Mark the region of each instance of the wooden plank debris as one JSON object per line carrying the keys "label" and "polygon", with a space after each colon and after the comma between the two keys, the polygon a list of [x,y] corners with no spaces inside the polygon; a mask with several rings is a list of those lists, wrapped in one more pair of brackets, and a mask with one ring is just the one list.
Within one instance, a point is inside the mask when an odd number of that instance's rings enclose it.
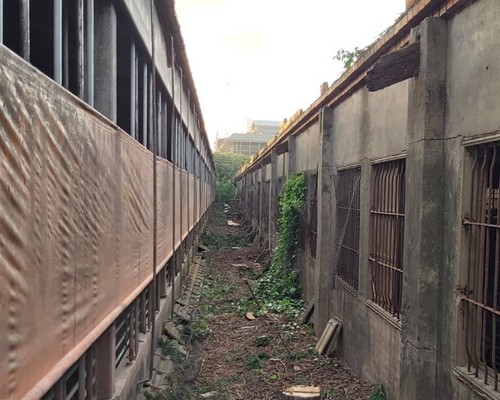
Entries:
{"label": "wooden plank debris", "polygon": [[367,87],[369,91],[374,92],[410,78],[418,74],[420,65],[420,44],[418,41],[401,49],[382,56],[372,69],[367,73],[366,80]]}
{"label": "wooden plank debris", "polygon": [[342,325],[341,321],[337,318],[329,320],[316,346],[316,351],[320,354],[329,355],[329,354],[333,347],[333,345],[336,341],[340,333]]}
{"label": "wooden plank debris", "polygon": [[306,309],[301,316],[300,320],[300,324],[302,325],[311,323],[313,315],[314,315],[315,299],[313,298]]}
{"label": "wooden plank debris", "polygon": [[297,399],[310,398],[308,399],[320,398],[321,393],[319,386],[315,386],[295,385],[297,386],[292,386],[288,388],[283,391],[283,395],[288,399]]}

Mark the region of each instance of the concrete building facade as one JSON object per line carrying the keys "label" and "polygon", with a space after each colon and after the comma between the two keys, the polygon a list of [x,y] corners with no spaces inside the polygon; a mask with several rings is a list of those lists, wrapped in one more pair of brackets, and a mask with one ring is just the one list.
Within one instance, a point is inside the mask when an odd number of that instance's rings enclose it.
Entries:
{"label": "concrete building facade", "polygon": [[257,153],[264,148],[265,148],[268,142],[275,137],[275,134],[243,133],[235,133],[226,138],[218,139],[216,143],[216,151],[227,153],[242,154],[249,157]]}
{"label": "concrete building facade", "polygon": [[0,399],[88,400],[135,399],[138,388],[151,377],[153,354],[164,320],[173,318],[172,307],[179,295],[213,199],[214,166],[196,91],[172,1],[128,0],[0,0],[0,321]]}
{"label": "concrete building facade", "polygon": [[280,121],[254,120],[249,125],[248,133],[235,133],[226,138],[217,139],[216,144],[216,151],[230,153],[242,154],[250,157],[256,154],[261,150],[278,134],[280,127]]}
{"label": "concrete building facade", "polygon": [[372,382],[385,384],[390,399],[500,399],[498,370],[500,366],[500,241],[498,220],[500,176],[500,108],[495,100],[500,84],[500,48],[498,44],[500,5],[496,0],[421,0],[414,3],[396,23],[360,57],[358,61],[248,166],[239,175],[237,183],[247,219],[260,229],[268,228],[270,238],[276,233],[267,210],[275,209],[279,189],[290,175],[306,174],[307,197],[304,215],[304,238],[297,260],[304,297],[315,302],[314,330],[320,335],[329,319],[336,317],[343,322],[337,351],[355,371]]}

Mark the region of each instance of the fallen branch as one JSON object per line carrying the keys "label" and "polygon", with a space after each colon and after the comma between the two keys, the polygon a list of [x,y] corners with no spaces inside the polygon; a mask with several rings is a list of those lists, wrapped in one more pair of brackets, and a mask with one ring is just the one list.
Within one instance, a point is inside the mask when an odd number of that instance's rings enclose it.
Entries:
{"label": "fallen branch", "polygon": [[[284,339],[281,334],[280,330],[279,329],[274,322],[275,321],[271,321],[272,325],[279,337],[287,352],[289,357],[291,358],[292,356],[290,351]],[[245,282],[251,293],[253,298],[256,303],[257,307],[260,309],[261,307],[259,302],[256,297],[254,292],[248,280],[246,279],[245,278]]]}

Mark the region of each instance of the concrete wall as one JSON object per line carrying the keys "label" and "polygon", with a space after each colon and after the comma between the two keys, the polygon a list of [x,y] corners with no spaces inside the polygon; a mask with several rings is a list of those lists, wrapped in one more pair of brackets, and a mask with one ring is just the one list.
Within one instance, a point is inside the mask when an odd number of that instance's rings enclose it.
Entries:
{"label": "concrete wall", "polygon": [[277,157],[277,175],[278,177],[282,177],[286,176],[285,163],[286,154],[282,154]]}
{"label": "concrete wall", "polygon": [[[402,154],[406,149],[406,129],[408,110],[408,81],[404,81],[377,92],[370,92],[365,88],[360,89],[333,110],[331,150],[333,157],[330,161],[335,171],[341,167],[360,166],[362,174],[361,193],[368,193],[368,197],[361,201],[361,216],[369,216],[371,207],[369,195],[371,188],[370,170],[374,161]],[[401,340],[400,323],[374,303],[370,303],[371,295],[371,283],[368,263],[369,251],[367,244],[366,225],[362,225],[361,230],[359,264],[359,288],[357,292],[349,290],[337,283],[333,290],[331,278],[325,285],[325,289],[330,291],[330,304],[328,310],[328,318],[339,317],[343,323],[343,332],[340,347],[340,354],[355,371],[373,382],[383,383],[391,398],[399,398],[399,344]],[[336,203],[334,198],[331,210],[335,211]],[[331,232],[333,244],[336,232]],[[330,269],[334,266],[330,264],[323,267]]]}
{"label": "concrete wall", "polygon": [[[498,40],[500,33],[500,4],[494,0],[482,0],[474,3],[448,22],[447,70],[446,85],[445,152],[444,219],[444,251],[442,287],[442,311],[439,325],[441,332],[438,371],[438,378],[441,384],[439,391],[441,396],[451,396],[458,399],[474,400],[479,399],[478,390],[487,390],[490,396],[498,396],[498,392],[492,394],[480,380],[476,381],[469,376],[466,385],[459,379],[457,372],[466,365],[465,350],[463,340],[462,309],[455,289],[467,283],[463,276],[466,267],[467,253],[464,243],[465,233],[462,223],[463,215],[468,212],[467,204],[470,194],[465,167],[473,149],[466,146],[471,140],[482,139],[486,142],[498,140],[498,132],[500,128],[500,115],[497,97],[500,89],[500,65],[498,61],[500,52],[500,44]],[[476,386],[476,392],[470,388]]]}
{"label": "concrete wall", "polygon": [[300,241],[300,245],[297,251],[296,263],[299,273],[299,283],[303,297],[309,302],[313,300],[315,296],[316,266],[316,260],[311,248],[311,239],[309,234],[310,228],[311,218],[313,218],[311,207],[311,202],[314,198],[314,194],[317,184],[317,170],[304,171],[306,183],[306,195],[304,211],[301,221]]}
{"label": "concrete wall", "polygon": [[315,289],[314,284],[316,276],[316,261],[311,255],[308,241],[306,239],[305,249],[298,249],[296,259],[296,265],[299,266],[299,277],[298,275],[300,289],[303,297],[306,301],[308,303],[314,299],[315,295]]}
{"label": "concrete wall", "polygon": [[[466,234],[462,222],[470,196],[468,177],[473,144],[500,141],[500,109],[498,98],[500,91],[500,3],[496,0],[475,0],[454,15],[426,20],[411,35],[410,41],[420,42],[420,70],[417,76],[375,92],[362,87],[333,107],[326,107],[320,112],[318,121],[302,131],[292,133],[284,162],[289,173],[301,173],[319,168],[319,216],[318,253],[316,259],[310,257],[307,237],[297,257],[303,294],[306,299],[316,298],[315,330],[318,336],[329,318],[338,317],[343,323],[338,351],[355,372],[374,383],[383,383],[391,399],[415,400],[434,399],[498,399],[500,395],[463,370],[466,365],[461,301],[457,289],[464,286],[468,251],[465,245]],[[369,250],[372,172],[373,164],[395,158],[406,158],[406,197],[403,283],[403,313],[400,321],[371,301],[372,291],[368,258]],[[352,166],[361,167],[361,198],[359,264],[359,289],[355,291],[338,284],[332,285],[332,245],[335,241],[335,176],[338,170]]]}
{"label": "concrete wall", "polygon": [[377,92],[369,92],[365,87],[359,90],[334,109],[334,128],[335,134],[332,142],[334,159],[333,164],[339,167],[349,165],[358,164],[365,159],[375,160],[381,158],[402,153],[406,148],[406,132],[408,100],[408,81],[404,81]]}
{"label": "concrete wall", "polygon": [[[144,0],[125,0],[124,5],[132,20],[141,42],[150,56],[152,54],[151,41],[151,2]],[[157,59],[157,69],[162,80],[169,93],[172,93],[172,68],[168,66],[168,60],[170,57],[171,47],[170,38],[167,38],[162,34],[163,30],[156,8],[153,14],[153,21],[155,32],[155,56]],[[186,125],[195,120],[193,111],[188,101],[188,97],[185,91],[180,92],[180,87],[181,83],[179,71],[177,69],[174,71],[175,99],[176,108],[181,111],[181,116],[183,121]],[[193,130],[189,129],[189,134],[194,138]]]}
{"label": "concrete wall", "polygon": [[316,122],[309,127],[303,132],[296,136],[296,145],[298,150],[296,156],[296,173],[317,169],[319,157],[318,151],[319,135],[319,122]]}
{"label": "concrete wall", "polygon": [[379,309],[377,305],[369,303],[358,295],[347,290],[338,289],[332,292],[330,307],[332,316],[336,316],[342,321],[343,329],[339,345],[339,353],[351,368],[370,382],[384,383],[389,399],[399,399],[399,372],[401,333],[399,322]]}
{"label": "concrete wall", "polygon": [[[333,136],[329,144],[332,157],[329,161],[335,169],[352,165],[362,166],[363,176],[362,184],[363,190],[368,196],[363,203],[363,214],[370,214],[370,176],[371,162],[387,157],[404,154],[406,147],[406,129],[408,110],[408,80],[375,93],[369,93],[365,87],[355,93],[334,109],[332,114]],[[399,393],[399,367],[401,334],[400,322],[387,315],[376,305],[370,303],[371,290],[368,267],[368,247],[360,244],[360,284],[359,293],[353,294],[338,286],[332,290],[332,278],[320,279],[322,284],[329,293],[328,318],[338,317],[343,320],[343,333],[340,348],[340,352],[352,368],[358,373],[374,382],[383,383],[391,397],[397,398]],[[295,136],[295,166],[294,173],[303,173],[308,176],[317,172],[321,156],[320,145],[321,139],[320,120]],[[308,301],[318,297],[316,285],[318,278],[318,260],[311,255],[310,240],[305,229],[301,239],[304,247],[297,250],[296,264],[299,269],[299,282],[304,298]],[[278,157],[278,177],[282,170],[289,171],[290,152]],[[302,222],[306,228],[311,215],[307,206]],[[333,229],[329,215],[325,219],[332,235]],[[260,182],[260,168],[251,174],[256,176],[256,181]],[[251,184],[240,188],[244,191],[251,191]],[[270,163],[262,169],[270,175]],[[324,265],[322,269],[331,269],[332,265]],[[308,189],[306,205],[311,194]],[[255,210],[246,210],[250,214],[255,214]],[[258,221],[254,219],[254,224],[258,225]],[[330,245],[335,242],[331,238]]]}
{"label": "concrete wall", "polygon": [[500,64],[498,60],[500,52],[500,43],[498,39],[500,32],[498,21],[500,17],[500,8],[498,2],[494,0],[481,0],[474,3],[454,18],[448,22],[448,40],[447,87],[446,138],[474,136],[494,132],[500,129],[500,114],[498,110],[498,94],[500,90]]}

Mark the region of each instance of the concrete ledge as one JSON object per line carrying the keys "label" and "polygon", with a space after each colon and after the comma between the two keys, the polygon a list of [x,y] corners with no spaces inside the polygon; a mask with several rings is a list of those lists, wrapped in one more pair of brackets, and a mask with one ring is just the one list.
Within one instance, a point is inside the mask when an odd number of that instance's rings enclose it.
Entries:
{"label": "concrete ledge", "polygon": [[[140,334],[139,339],[139,346],[137,358],[130,363],[126,357],[121,361],[116,370],[116,386],[114,399],[121,400],[135,399],[137,392],[137,382],[147,377],[149,372],[149,361],[151,341],[151,330],[145,334]],[[170,313],[172,302],[172,289],[170,285],[167,289],[167,297],[160,299],[160,311],[155,315],[156,321],[156,337],[159,337],[163,329],[163,322],[168,319]],[[178,281],[179,275],[176,279]]]}
{"label": "concrete ledge", "polygon": [[[462,383],[468,388],[473,391],[482,398],[488,400],[499,400],[499,392],[494,391],[493,386],[484,383],[484,375],[481,370],[479,373],[479,377],[475,377],[474,372],[468,372],[466,367],[458,367],[453,370],[453,375]],[[491,370],[491,375],[493,378],[493,373]]]}
{"label": "concrete ledge", "polygon": [[[148,377],[149,371],[149,361],[151,345],[151,330],[145,334],[140,334],[139,339],[139,346],[137,358],[131,362],[125,357],[118,366],[116,370],[115,394],[112,400],[135,400],[137,396],[138,392],[137,382]],[[159,311],[155,315],[156,320],[155,333],[155,337],[160,337],[164,328],[164,322],[168,321],[170,316],[172,304],[172,287],[168,286],[166,290],[167,292],[166,296],[160,299]],[[181,286],[181,272],[179,272],[174,280],[176,298],[180,290],[185,290]],[[191,268],[191,265],[186,265],[189,263],[183,262],[183,269],[188,272]]]}
{"label": "concrete ledge", "polygon": [[357,291],[348,284],[342,280],[339,276],[335,276],[335,285],[336,285],[342,290],[348,293],[357,299],[359,299],[359,295]]}
{"label": "concrete ledge", "polygon": [[378,305],[372,301],[368,299],[365,303],[365,304],[369,309],[373,311],[385,320],[391,325],[398,330],[401,331],[401,320],[398,319],[389,314],[388,312]]}

